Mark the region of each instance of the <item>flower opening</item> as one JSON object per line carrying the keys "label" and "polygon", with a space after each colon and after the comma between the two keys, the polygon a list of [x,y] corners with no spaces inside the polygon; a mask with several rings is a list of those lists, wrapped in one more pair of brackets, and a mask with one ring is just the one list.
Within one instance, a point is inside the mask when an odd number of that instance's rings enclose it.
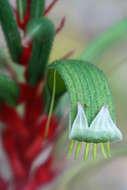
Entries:
{"label": "flower opening", "polygon": [[[78,105],[78,109],[76,117],[70,129],[69,138],[71,140],[75,140],[79,142],[86,142],[87,144],[86,149],[90,149],[88,147],[89,142],[94,144],[93,146],[94,152],[93,150],[94,159],[96,156],[97,147],[96,146],[99,142],[101,146],[101,151],[103,155],[105,154],[104,150],[104,146],[103,143],[108,143],[108,148],[109,146],[109,142],[114,142],[123,140],[122,139],[122,134],[120,130],[118,129],[116,125],[113,121],[111,117],[107,106],[105,105],[103,106],[90,125],[89,127],[86,115],[84,110],[81,104],[79,102]],[[89,150],[85,150],[88,151],[84,154],[88,154]],[[77,145],[78,147],[80,146],[78,145]],[[72,148],[72,145],[71,146]]]}

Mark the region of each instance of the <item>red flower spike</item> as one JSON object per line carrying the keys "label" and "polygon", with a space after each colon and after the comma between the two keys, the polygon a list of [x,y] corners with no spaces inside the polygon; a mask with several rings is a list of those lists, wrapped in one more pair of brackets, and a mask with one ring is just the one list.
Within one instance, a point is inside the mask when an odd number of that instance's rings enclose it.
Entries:
{"label": "red flower spike", "polygon": [[29,79],[28,72],[28,65],[25,70],[24,76],[26,81],[27,83]]}
{"label": "red flower spike", "polygon": [[29,137],[29,131],[28,131],[26,126],[22,118],[20,118],[20,117],[14,108],[9,107],[6,105],[2,105],[0,111],[0,121],[2,121],[10,130],[11,131],[13,132],[20,137],[25,138],[25,139]]}
{"label": "red flower spike", "polygon": [[[27,47],[25,47],[25,39],[22,44],[23,48],[19,61],[21,65],[25,66],[25,74],[26,84],[19,84],[20,90],[20,94],[18,104],[24,104],[24,114],[22,119],[15,108],[11,108],[6,105],[1,105],[0,112],[0,119],[5,125],[3,136],[3,145],[8,155],[11,166],[13,171],[14,177],[14,190],[35,190],[39,187],[51,182],[58,173],[58,172],[54,171],[52,167],[53,163],[53,159],[51,155],[49,157],[47,161],[34,171],[32,177],[30,174],[30,169],[33,161],[38,155],[41,152],[46,148],[48,141],[53,142],[50,140],[55,139],[56,131],[59,123],[55,116],[52,116],[50,121],[48,134],[46,143],[44,145],[46,125],[48,119],[48,115],[42,115],[43,107],[42,86],[44,82],[42,78],[41,82],[35,87],[29,86],[28,81],[28,66],[31,55],[32,49],[32,43],[29,43]],[[24,31],[30,19],[31,0],[27,0],[28,4],[27,10],[24,18],[23,22],[20,21],[18,13],[14,8],[14,10],[19,28]],[[61,20],[60,24],[56,30],[56,35],[60,32],[64,26],[65,21],[65,17]],[[58,0],[52,0],[52,3],[46,8],[45,13],[46,15],[51,10]],[[0,188],[4,189],[4,186],[0,186]],[[0,185],[2,184],[0,179]]]}
{"label": "red flower spike", "polygon": [[58,35],[59,31],[60,33],[63,28],[64,27],[66,18],[64,16],[61,20],[60,24],[56,30],[56,35],[57,33]]}
{"label": "red flower spike", "polygon": [[29,86],[29,84],[25,83],[19,83],[20,90],[20,94],[18,102],[21,103],[32,101],[35,96],[37,96],[38,92],[39,86],[33,87]]}
{"label": "red flower spike", "polygon": [[22,84],[24,83],[19,84],[20,88],[20,94],[18,102],[21,103],[25,103],[25,106],[24,119],[27,125],[32,127],[37,120],[42,114],[43,108],[43,104],[42,91],[42,87],[43,83],[42,82],[35,87],[32,87],[27,84]]}
{"label": "red flower spike", "polygon": [[[49,139],[51,139],[55,133],[58,126],[58,121],[54,115],[52,115],[49,126],[49,129],[47,137]],[[41,122],[40,120],[37,126],[38,129],[40,129],[40,134],[44,139],[45,134],[46,126],[48,118],[48,115],[44,115],[42,118]]]}
{"label": "red flower spike", "polygon": [[42,165],[41,165],[37,171],[36,170],[35,177],[36,181],[38,185],[42,185],[41,184],[45,185],[47,183],[51,182],[55,176],[55,173],[52,168],[52,165],[53,159],[51,155],[48,160]]}
{"label": "red flower spike", "polygon": [[28,172],[31,164],[30,160],[26,160],[25,155],[25,154],[27,147],[30,147],[28,146],[32,143],[32,139],[31,134],[30,132],[30,138],[22,141],[22,139],[16,138],[15,138],[18,149],[19,154],[20,158],[24,164],[25,168],[27,168]]}
{"label": "red flower spike", "polygon": [[16,178],[26,178],[28,176],[27,172],[24,167],[16,153],[10,156],[10,158],[11,166],[13,170],[14,174]]}
{"label": "red flower spike", "polygon": [[[43,83],[43,79],[36,87],[31,87],[29,84],[25,83],[19,83],[20,90],[20,94],[18,102],[21,103],[32,101],[34,98],[41,96],[42,92]],[[43,102],[43,99],[42,100]]]}
{"label": "red flower spike", "polygon": [[8,190],[8,183],[6,182],[5,181],[0,175],[0,189],[3,190]]}
{"label": "red flower spike", "polygon": [[16,142],[15,142],[13,137],[7,134],[4,134],[3,139],[3,144],[8,155],[12,169],[15,177],[18,178],[23,178],[27,177],[27,172],[24,167],[24,166],[19,157],[19,156],[16,146]]}
{"label": "red flower spike", "polygon": [[[26,151],[26,152],[25,156],[27,160],[31,160],[35,158],[37,154],[39,154],[41,150],[42,152],[43,146],[43,144],[45,135],[45,131],[48,118],[48,117],[49,116],[45,115],[43,116],[41,121],[37,121],[37,123],[33,127],[32,129],[34,130],[34,134],[36,135],[34,139],[32,144],[30,145]],[[54,117],[56,116],[52,116],[51,119],[49,126],[48,136],[47,137],[49,141],[54,135],[58,126],[58,122],[56,118]]]}
{"label": "red flower spike", "polygon": [[33,178],[31,179],[26,183],[22,186],[24,187],[21,187],[21,185],[15,189],[18,190],[37,190],[37,186],[36,182]]}
{"label": "red flower spike", "polygon": [[44,15],[47,15],[55,5],[56,4],[58,0],[52,0],[51,4],[49,4],[49,5],[45,10]]}
{"label": "red flower spike", "polygon": [[37,136],[30,146],[28,148],[24,154],[25,154],[26,161],[27,160],[32,161],[40,152],[42,150],[43,142],[43,138],[41,136]]}
{"label": "red flower spike", "polygon": [[38,184],[39,185],[43,184],[43,185],[48,183],[52,181],[54,179],[55,173],[55,172],[49,170],[51,169],[48,170],[43,168],[43,167],[40,169],[39,170],[36,175],[36,180]]}
{"label": "red flower spike", "polygon": [[31,126],[33,126],[37,120],[42,114],[43,108],[42,95],[41,95],[34,97],[32,100],[32,101],[27,102],[25,105],[25,113],[24,118],[27,124]]}
{"label": "red flower spike", "polygon": [[29,44],[28,47],[24,47],[22,52],[20,58],[19,62],[23,65],[26,66],[29,64],[30,57],[32,52],[32,44]]}
{"label": "red flower spike", "polygon": [[17,11],[16,12],[16,17],[17,23],[20,29],[25,30],[26,27],[29,21],[30,17],[30,11],[27,11],[24,17],[24,20],[22,21],[21,22]]}
{"label": "red flower spike", "polygon": [[18,26],[21,28],[19,29],[25,30],[26,27],[30,19],[30,10],[31,4],[31,0],[28,0],[28,5],[25,16],[24,15],[24,19],[22,22],[19,17],[18,11],[15,11],[16,18]]}

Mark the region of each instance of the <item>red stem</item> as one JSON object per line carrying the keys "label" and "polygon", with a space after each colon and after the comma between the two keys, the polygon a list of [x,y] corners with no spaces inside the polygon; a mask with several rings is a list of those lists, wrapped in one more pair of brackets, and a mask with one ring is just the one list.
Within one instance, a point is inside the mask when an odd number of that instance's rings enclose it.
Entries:
{"label": "red stem", "polygon": [[66,18],[64,16],[61,20],[61,21],[57,29],[56,30],[56,34],[58,34],[63,28],[65,24]]}
{"label": "red stem", "polygon": [[61,59],[65,59],[69,58],[74,54],[75,50],[72,50],[70,51],[61,58]]}
{"label": "red stem", "polygon": [[52,4],[48,4],[50,5],[45,9],[44,15],[47,15],[54,6],[58,0],[54,0],[50,3]]}

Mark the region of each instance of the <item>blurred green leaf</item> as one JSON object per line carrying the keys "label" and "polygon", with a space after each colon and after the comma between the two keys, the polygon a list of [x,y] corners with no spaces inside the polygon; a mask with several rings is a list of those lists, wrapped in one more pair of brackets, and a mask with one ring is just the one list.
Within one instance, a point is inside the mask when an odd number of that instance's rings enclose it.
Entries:
{"label": "blurred green leaf", "polygon": [[19,33],[17,24],[14,16],[9,3],[8,0],[0,0],[0,21],[7,43],[9,49],[12,57],[14,61],[18,61],[22,50],[21,43],[20,33]]}
{"label": "blurred green leaf", "polygon": [[26,29],[25,33],[27,37],[33,40],[33,44],[32,53],[30,60],[28,69],[29,83],[32,85],[36,85],[43,76],[43,75],[45,71],[48,60],[51,50],[54,38],[55,31],[54,26],[52,22],[46,18],[42,18],[38,19],[34,19],[30,21]]}
{"label": "blurred green leaf", "polygon": [[1,69],[8,67],[12,70],[13,70],[13,72],[15,75],[18,81],[23,82],[24,82],[24,67],[22,67],[22,65],[17,64],[14,62],[13,61],[10,56],[10,55],[7,50],[2,47],[0,47],[0,61],[1,61],[0,65]]}
{"label": "blurred green leaf", "polygon": [[17,100],[19,93],[19,88],[17,83],[8,76],[3,74],[0,74],[0,101],[4,101],[10,105],[12,105],[10,106],[16,105]]}
{"label": "blurred green leaf", "polygon": [[111,27],[90,43],[88,45],[83,51],[79,57],[80,60],[91,61],[89,62],[94,62],[109,48],[115,43],[126,37],[127,37],[127,18],[124,18]]}
{"label": "blurred green leaf", "polygon": [[39,18],[39,17],[43,16],[44,12],[45,4],[45,0],[32,0],[31,5],[31,19]]}
{"label": "blurred green leaf", "polygon": [[17,7],[20,20],[23,21],[24,17],[25,14],[27,9],[28,3],[28,1],[26,0],[16,0]]}
{"label": "blurred green leaf", "polygon": [[[57,86],[55,94],[56,99],[58,96],[58,98],[63,95],[64,92],[66,92],[66,87],[64,82],[61,77],[59,73],[57,71],[56,76],[56,80]],[[48,85],[51,90],[52,88],[53,76],[54,70],[49,70],[48,73]]]}

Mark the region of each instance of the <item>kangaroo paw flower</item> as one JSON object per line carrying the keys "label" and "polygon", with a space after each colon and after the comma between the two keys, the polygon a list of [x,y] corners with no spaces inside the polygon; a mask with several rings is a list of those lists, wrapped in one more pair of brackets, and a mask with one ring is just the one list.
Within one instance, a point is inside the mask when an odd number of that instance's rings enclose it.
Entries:
{"label": "kangaroo paw flower", "polygon": [[[123,137],[121,131],[119,130],[114,122],[111,117],[107,106],[105,105],[104,105],[96,116],[91,123],[89,127],[86,115],[84,110],[81,104],[79,102],[78,104],[78,109],[76,117],[72,125],[72,127],[70,127],[69,139],[73,140],[78,141],[77,146],[75,152],[75,159],[77,158],[79,153],[80,153],[81,143],[82,142],[86,142],[86,147],[84,155],[84,159],[86,160],[88,156],[89,152],[89,147],[91,142],[93,145],[93,156],[94,160],[96,160],[97,154],[97,144],[100,143],[100,146],[101,152],[104,158],[107,158],[107,155],[108,154],[109,158],[111,156],[110,149],[110,142],[112,142],[121,141]],[[107,154],[104,147],[104,143],[106,143],[107,144]],[[71,148],[73,149],[72,145]]]}

